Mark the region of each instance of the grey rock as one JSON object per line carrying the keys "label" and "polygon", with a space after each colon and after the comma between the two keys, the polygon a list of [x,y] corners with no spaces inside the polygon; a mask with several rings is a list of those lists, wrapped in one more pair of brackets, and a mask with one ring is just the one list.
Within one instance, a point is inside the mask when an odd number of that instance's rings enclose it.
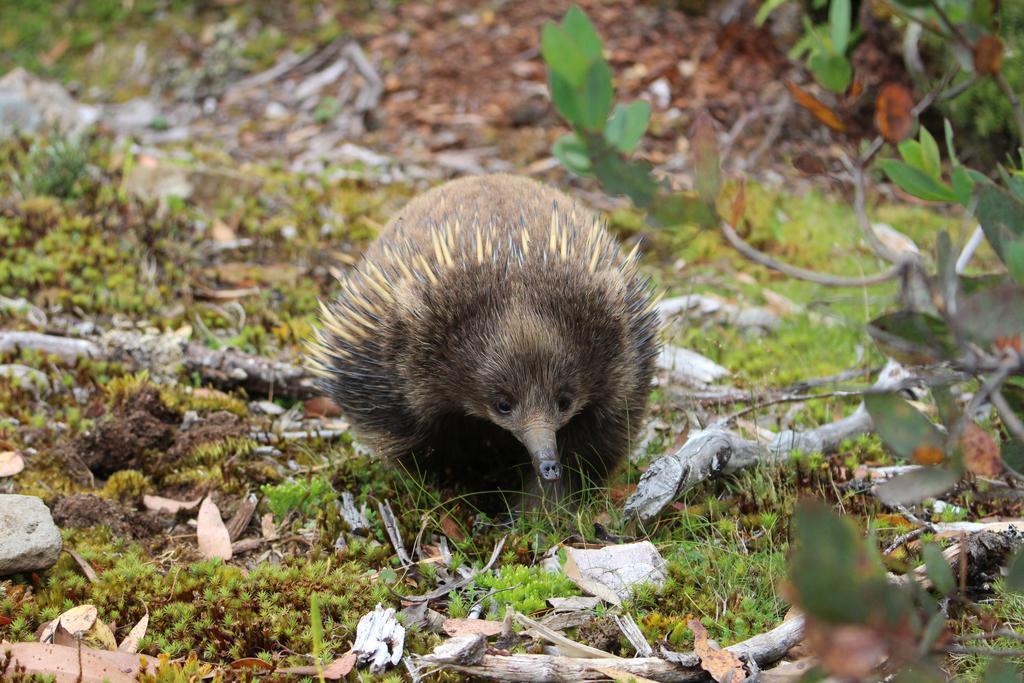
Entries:
{"label": "grey rock", "polygon": [[62,548],[61,535],[46,505],[37,497],[3,493],[0,497],[0,576],[23,572],[46,569],[56,563]]}

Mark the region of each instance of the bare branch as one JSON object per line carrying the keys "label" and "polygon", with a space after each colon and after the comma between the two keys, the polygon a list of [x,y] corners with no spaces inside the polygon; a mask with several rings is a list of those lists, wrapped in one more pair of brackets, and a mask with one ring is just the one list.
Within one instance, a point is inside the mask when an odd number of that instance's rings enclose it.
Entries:
{"label": "bare branch", "polygon": [[883,283],[898,278],[903,270],[903,265],[898,265],[887,271],[878,274],[862,277],[850,277],[830,275],[809,270],[783,263],[749,245],[743,240],[729,223],[723,220],[719,222],[722,233],[734,248],[750,260],[791,277],[827,286],[859,288]]}

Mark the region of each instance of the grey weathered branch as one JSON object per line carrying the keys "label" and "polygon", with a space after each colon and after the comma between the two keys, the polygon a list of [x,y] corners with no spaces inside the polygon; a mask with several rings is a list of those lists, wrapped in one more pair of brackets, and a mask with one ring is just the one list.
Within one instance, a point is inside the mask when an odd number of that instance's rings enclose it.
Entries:
{"label": "grey weathered branch", "polygon": [[[691,434],[686,443],[675,452],[653,462],[641,478],[636,491],[627,499],[624,508],[627,517],[642,523],[652,520],[668,505],[686,491],[702,481],[724,474],[729,474],[758,463],[781,463],[793,452],[832,452],[846,439],[868,432],[873,428],[870,416],[862,404],[850,415],[835,422],[802,432],[787,430],[779,433],[767,445],[746,439],[718,424]],[[890,388],[905,380],[906,374],[898,364],[891,361],[880,373],[875,389]]]}
{"label": "grey weathered branch", "polygon": [[896,278],[900,275],[903,269],[903,265],[898,265],[884,272],[863,277],[855,277],[837,276],[809,270],[781,262],[755,248],[743,240],[731,225],[723,219],[720,223],[721,231],[729,243],[738,251],[750,260],[791,277],[827,286],[848,287],[863,287],[883,283]]}
{"label": "grey weathered branch", "polygon": [[244,389],[252,396],[275,396],[299,399],[309,398],[317,394],[314,377],[302,366],[279,362],[233,349],[213,349],[172,334],[154,335],[132,331],[114,330],[94,340],[19,331],[0,331],[0,353],[21,349],[31,349],[57,356],[69,364],[79,358],[103,359],[125,363],[138,370],[144,369],[159,377],[173,376],[182,371],[199,375],[204,382],[222,390]]}
{"label": "grey weathered branch", "polygon": [[[700,659],[694,653],[676,653],[663,650],[663,657],[640,657],[628,659],[578,658],[564,656],[519,654],[507,655],[486,654],[483,635],[446,640],[434,653],[422,656],[410,655],[408,665],[417,676],[433,670],[447,670],[482,678],[509,681],[558,683],[568,681],[608,680],[610,671],[667,683],[687,683],[707,680],[707,674],[700,666]],[[782,623],[772,630],[726,648],[740,656],[747,655],[761,667],[776,662],[790,649],[802,640],[804,631],[804,618],[799,616]]]}

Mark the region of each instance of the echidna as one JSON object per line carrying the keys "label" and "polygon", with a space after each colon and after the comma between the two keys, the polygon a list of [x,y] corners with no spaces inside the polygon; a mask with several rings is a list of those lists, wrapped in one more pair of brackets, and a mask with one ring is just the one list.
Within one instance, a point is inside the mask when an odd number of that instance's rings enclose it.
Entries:
{"label": "echidna", "polygon": [[643,422],[658,346],[657,317],[649,281],[637,273],[637,248],[626,257],[595,214],[559,191],[523,177],[499,174],[450,181],[417,197],[394,216],[354,270],[343,279],[339,299],[322,307],[321,327],[309,352],[322,389],[338,404],[356,432],[381,454],[457,480],[559,497],[602,482],[623,459]]}

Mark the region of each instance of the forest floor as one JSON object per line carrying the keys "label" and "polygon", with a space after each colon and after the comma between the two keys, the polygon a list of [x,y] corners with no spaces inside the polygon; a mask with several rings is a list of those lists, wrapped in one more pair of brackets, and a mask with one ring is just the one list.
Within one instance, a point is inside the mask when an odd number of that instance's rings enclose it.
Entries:
{"label": "forest floor", "polygon": [[[354,443],[343,419],[320,398],[241,389],[174,366],[141,370],[132,355],[69,359],[28,348],[0,349],[0,368],[28,368],[0,376],[0,453],[16,453],[26,467],[0,481],[0,492],[40,496],[52,510],[67,549],[53,569],[0,579],[0,640],[33,641],[40,627],[75,605],[93,604],[119,641],[148,613],[139,653],[191,659],[185,671],[213,668],[228,678],[273,666],[309,666],[315,648],[327,662],[349,651],[359,619],[377,604],[402,609],[398,596],[428,593],[444,577],[484,564],[501,538],[506,539],[496,565],[430,606],[447,618],[503,619],[507,606],[538,618],[551,612],[549,600],[583,593],[565,574],[545,570],[541,558],[610,542],[624,529],[622,505],[647,465],[717,418],[751,407],[736,429],[753,440],[783,429],[808,429],[852,413],[860,400],[832,392],[866,388],[885,361],[864,331],[864,323],[893,305],[894,286],[840,291],[791,280],[745,260],[712,232],[686,225],[654,231],[633,208],[568,175],[550,158],[550,145],[565,130],[548,103],[537,41],[543,21],[561,16],[567,3],[406,3],[391,11],[211,2],[200,12],[140,0],[133,3],[81,3],[65,24],[62,10],[14,2],[0,19],[0,69],[18,67],[61,82],[76,99],[66,116],[98,116],[100,129],[74,141],[51,135],[9,136],[0,143],[0,329],[101,340],[114,333],[167,337],[297,365],[323,299],[389,216],[416,192],[448,176],[499,170],[526,173],[559,185],[606,212],[611,229],[626,243],[644,241],[643,267],[669,296],[696,295],[746,316],[697,309],[666,331],[671,343],[703,354],[730,372],[710,386],[685,386],[663,373],[652,393],[652,420],[627,468],[571,516],[508,520],[485,514],[450,486],[382,465]],[[605,38],[621,93],[654,101],[652,131],[639,150],[677,187],[692,187],[686,134],[696,109],[707,108],[718,121],[730,186],[746,177],[748,242],[791,264],[854,276],[884,267],[861,240],[853,211],[826,175],[808,177],[793,162],[811,154],[829,169],[836,156],[808,114],[790,107],[782,78],[796,73],[768,30],[743,30],[652,3],[582,3]],[[862,436],[829,455],[810,453],[699,485],[686,493],[652,524],[629,535],[652,541],[666,561],[666,582],[641,588],[617,610],[633,616],[647,640],[681,651],[694,647],[687,619],[697,618],[723,647],[774,628],[786,615],[785,581],[790,518],[801,497],[828,499],[872,529],[883,547],[913,526],[902,513],[884,508],[863,484],[864,468],[896,463],[874,436]],[[964,231],[963,220],[879,191],[870,212],[930,253],[937,230]],[[938,522],[1021,516],[1020,501],[993,498],[980,482],[919,513]],[[205,496],[215,502],[236,546],[231,561],[211,560],[197,537],[196,505],[168,512],[168,500],[196,502]],[[634,654],[607,606],[597,606],[567,632],[577,641],[624,657]],[[1004,622],[1024,621],[1024,604],[996,589],[986,605]],[[426,626],[408,624],[406,651],[428,653],[443,637]],[[884,557],[899,574],[920,563],[919,548],[909,543]],[[413,563],[401,560],[381,513],[387,501]],[[367,528],[353,528],[337,503],[344,492],[365,512]],[[966,655],[948,661],[951,672],[977,676],[978,661]],[[765,398],[802,392],[820,395],[760,407]],[[310,602],[319,595],[322,637],[310,625]],[[843,377],[806,390],[808,380]],[[993,263],[983,251],[974,267]]]}

